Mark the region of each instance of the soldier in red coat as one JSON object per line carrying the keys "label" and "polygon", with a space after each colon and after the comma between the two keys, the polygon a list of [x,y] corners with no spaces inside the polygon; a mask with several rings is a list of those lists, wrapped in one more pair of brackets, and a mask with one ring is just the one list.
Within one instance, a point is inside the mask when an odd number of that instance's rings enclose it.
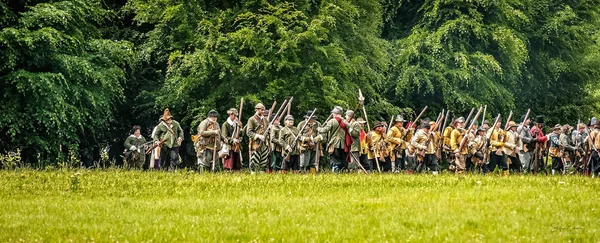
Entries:
{"label": "soldier in red coat", "polygon": [[544,116],[539,115],[541,116],[537,116],[534,125],[531,129],[531,134],[533,138],[530,142],[535,144],[534,157],[533,174],[538,172],[544,170],[544,162],[543,157],[546,150],[546,143],[548,140],[548,136],[544,135],[542,131],[544,124]]}

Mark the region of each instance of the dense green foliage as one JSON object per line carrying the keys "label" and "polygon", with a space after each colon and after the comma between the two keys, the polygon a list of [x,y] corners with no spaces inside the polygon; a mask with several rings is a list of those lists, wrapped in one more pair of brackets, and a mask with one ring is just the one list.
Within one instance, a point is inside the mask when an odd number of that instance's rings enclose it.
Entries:
{"label": "dense green foliage", "polygon": [[45,171],[0,171],[0,242],[26,241],[59,242],[73,241],[118,242],[221,242],[225,241],[288,242],[387,242],[411,241],[424,242],[589,242],[600,238],[597,224],[600,212],[596,209],[599,180],[583,177],[516,177],[476,176],[458,177],[450,175],[431,176],[399,175],[271,175],[174,173],[122,171]]}
{"label": "dense green foliage", "polygon": [[61,145],[84,148],[115,144],[117,149],[132,125],[140,124],[147,135],[164,107],[169,107],[186,131],[191,131],[211,108],[221,112],[238,105],[241,97],[246,99],[245,118],[252,113],[252,107],[260,101],[267,105],[294,96],[293,114],[298,115],[316,107],[324,117],[334,104],[353,109],[357,103],[357,89],[361,88],[366,97],[365,103],[371,122],[386,120],[399,111],[411,117],[426,104],[432,107],[427,114],[431,119],[443,108],[450,109],[455,116],[462,115],[475,106],[488,105],[488,117],[513,110],[518,118],[529,107],[535,115],[546,115],[548,124],[582,121],[599,114],[600,42],[599,23],[600,1],[510,0],[506,1],[476,0],[471,1],[451,0],[408,1],[402,0],[306,0],[300,1],[262,0],[226,1],[204,0],[133,0],[91,1],[19,0],[0,3],[0,88],[4,101],[0,109],[0,152],[21,148],[33,154],[41,153],[54,158]]}

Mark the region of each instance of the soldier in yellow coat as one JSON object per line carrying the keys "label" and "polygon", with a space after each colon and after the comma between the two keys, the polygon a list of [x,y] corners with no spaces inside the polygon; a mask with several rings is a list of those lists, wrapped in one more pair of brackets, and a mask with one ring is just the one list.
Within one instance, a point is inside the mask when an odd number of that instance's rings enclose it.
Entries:
{"label": "soldier in yellow coat", "polygon": [[459,117],[455,122],[455,129],[452,131],[451,136],[450,145],[455,157],[454,161],[456,168],[456,174],[464,174],[466,169],[466,159],[468,152],[467,145],[460,148],[460,144],[463,138],[466,134],[466,130],[463,127],[465,121],[463,117]]}
{"label": "soldier in yellow coat", "polygon": [[[422,129],[418,130],[414,137],[413,137],[411,141],[411,145],[417,149],[418,158],[419,162],[416,171],[421,172],[424,167],[429,168],[433,174],[438,174],[438,162],[437,158],[435,154],[437,150],[439,137],[438,133],[434,132],[436,126],[435,122],[431,121],[423,124]],[[423,154],[423,157],[420,155]]]}
{"label": "soldier in yellow coat", "polygon": [[455,167],[453,159],[454,161],[454,154],[452,151],[450,143],[451,137],[451,135],[454,129],[455,129],[456,119],[452,121],[452,122],[448,127],[444,128],[443,133],[443,148],[442,159],[441,157],[439,161],[444,162],[445,159],[449,164],[450,165],[449,169],[454,171]]}
{"label": "soldier in yellow coat", "polygon": [[406,136],[408,131],[402,126],[406,121],[401,115],[397,115],[394,121],[394,125],[390,129],[387,134],[386,139],[389,145],[391,153],[391,160],[396,162],[395,163],[396,168],[392,168],[397,172],[405,169],[405,163],[404,161],[406,145],[405,140],[404,140]]}
{"label": "soldier in yellow coat", "polygon": [[471,155],[471,159],[474,166],[474,169],[478,172],[480,172],[484,163],[483,162],[485,150],[484,147],[486,144],[486,131],[484,127],[485,126],[480,126],[477,130],[477,135],[474,139],[469,142],[469,152]]}
{"label": "soldier in yellow coat", "polygon": [[501,127],[501,122],[498,122],[495,127],[491,128],[492,129],[490,139],[490,160],[488,166],[488,171],[493,172],[497,165],[502,171],[502,175],[508,175],[508,168],[507,159],[506,155],[504,151],[505,143],[507,140],[506,133]]}
{"label": "soldier in yellow coat", "polygon": [[377,122],[371,132],[367,138],[368,143],[369,147],[369,155],[368,157],[371,162],[373,168],[377,168],[378,163],[380,168],[383,171],[391,171],[391,161],[389,156],[389,152],[385,138],[385,123],[381,122]]}

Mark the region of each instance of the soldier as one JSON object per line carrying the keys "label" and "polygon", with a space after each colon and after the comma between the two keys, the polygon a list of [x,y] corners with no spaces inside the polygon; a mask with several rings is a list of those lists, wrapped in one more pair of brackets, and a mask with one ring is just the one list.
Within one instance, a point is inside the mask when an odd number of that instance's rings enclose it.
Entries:
{"label": "soldier", "polygon": [[160,153],[161,153],[160,158],[163,168],[173,170],[179,165],[179,148],[184,138],[183,131],[179,123],[173,120],[173,115],[172,117],[168,108],[164,110],[164,113],[161,119],[162,121],[158,126],[155,134],[153,139],[157,145],[161,146]]}
{"label": "soldier", "polygon": [[264,116],[265,108],[262,103],[258,103],[255,107],[256,113],[251,117],[249,119],[247,123],[246,133],[250,140],[249,144],[251,156],[250,157],[250,169],[252,173],[259,171],[260,172],[265,172],[267,168],[268,159],[269,156],[268,141],[264,134],[268,128],[269,122],[268,118]]}
{"label": "soldier", "polygon": [[416,152],[417,148],[411,145],[411,143],[414,133],[416,126],[416,124],[412,122],[409,122],[406,127],[407,134],[405,137],[404,144],[406,145],[405,156],[406,154],[405,159],[406,169],[410,171],[414,171],[416,169],[417,163],[417,157]]}
{"label": "soldier", "polygon": [[591,174],[592,178],[594,178],[600,170],[600,157],[598,152],[598,148],[600,148],[600,119],[595,122],[594,128],[590,133],[589,137],[590,141],[589,148],[591,155],[591,160],[589,164],[588,165],[588,173]]}
{"label": "soldier", "polygon": [[473,140],[470,140],[469,145],[469,152],[472,156],[471,155],[471,160],[473,164],[476,171],[478,172],[482,172],[482,166],[484,165],[483,161],[484,157],[486,142],[486,131],[484,127],[480,126],[477,130],[477,134]]}
{"label": "soldier", "polygon": [[400,172],[401,170],[405,170],[405,164],[404,159],[406,155],[405,153],[406,147],[405,137],[406,137],[408,131],[403,126],[406,121],[401,115],[397,115],[394,120],[394,124],[393,125],[388,132],[386,138],[389,144],[391,152],[391,160],[395,162],[396,168],[392,168],[396,172]]}
{"label": "soldier", "polygon": [[219,130],[219,125],[217,122],[218,113],[214,110],[212,110],[207,113],[207,118],[201,122],[197,128],[197,138],[194,144],[195,149],[197,158],[197,162],[198,168],[200,172],[210,171],[213,167],[216,170],[219,166],[217,159],[218,159],[215,153],[218,153],[221,146],[221,133]]}
{"label": "soldier", "polygon": [[231,171],[237,171],[241,170],[242,166],[241,159],[241,149],[240,145],[241,139],[241,132],[242,125],[241,121],[237,118],[238,112],[236,108],[232,108],[227,111],[228,117],[226,121],[222,124],[221,129],[221,136],[224,141],[224,146],[229,150],[229,154],[225,157],[223,165],[224,169]]}
{"label": "soldier", "polygon": [[[436,145],[438,140],[438,136],[435,132],[435,122],[425,122],[422,126],[416,133],[412,138],[410,143],[416,150],[418,165],[416,170],[419,174],[425,166],[430,169],[434,175],[438,175],[438,166],[437,157],[435,156],[436,150]],[[420,156],[424,153],[423,157]]]}
{"label": "soldier", "polygon": [[283,142],[284,148],[282,156],[284,157],[283,166],[282,170],[286,171],[290,170],[296,173],[298,172],[300,165],[299,159],[300,155],[300,151],[298,147],[294,143],[297,136],[299,136],[299,129],[294,126],[294,119],[292,115],[286,115],[284,122],[284,126],[281,130],[279,136],[279,140]]}
{"label": "soldier", "polygon": [[341,116],[343,111],[341,107],[335,106],[331,113],[333,114],[333,118],[328,121],[322,128],[318,128],[318,132],[324,137],[328,137],[327,146],[327,151],[330,155],[332,166],[332,171],[336,173],[346,168],[347,168],[347,155],[345,151],[346,147],[346,133],[348,125]]}
{"label": "soldier", "polygon": [[464,174],[466,169],[466,156],[468,153],[468,149],[465,145],[460,151],[460,144],[463,138],[466,134],[466,130],[463,127],[465,121],[463,117],[460,117],[454,121],[455,128],[451,134],[450,144],[455,158],[454,163],[456,167],[456,174]]}
{"label": "soldier", "polygon": [[[367,157],[368,153],[368,147],[364,141],[366,134],[364,130],[364,125],[366,122],[363,118],[358,118],[355,120],[350,121],[350,127],[349,132],[352,138],[351,155],[351,160],[352,164],[356,164],[358,168],[358,164],[362,165],[368,172],[370,168]],[[364,149],[366,146],[366,150]]]}
{"label": "soldier", "polygon": [[552,161],[552,175],[555,175],[556,171],[562,171],[562,170],[564,166],[562,160],[562,152],[560,148],[560,141],[559,136],[560,138],[561,128],[562,128],[560,124],[556,124],[553,129],[553,132],[549,135],[550,137],[550,141],[549,156],[551,157]]}
{"label": "soldier", "polygon": [[304,117],[305,119],[298,124],[297,129],[299,130],[307,124],[300,136],[300,141],[298,145],[300,152],[300,168],[304,173],[308,169],[311,173],[316,174],[316,169],[315,165],[317,148],[323,137],[318,133],[317,129],[322,125],[316,120],[318,116],[314,115],[309,119],[313,111],[308,111]]}
{"label": "soldier", "polygon": [[455,169],[454,154],[451,148],[451,136],[453,131],[456,127],[456,123],[457,119],[454,119],[450,125],[444,129],[443,134],[443,157],[441,161],[443,162],[444,157],[446,159],[449,165],[449,170],[454,171]]}
{"label": "soldier", "polygon": [[[467,138],[466,139],[465,144],[467,144],[467,151],[468,149],[468,144],[475,139],[476,135],[477,128],[477,124],[475,123],[473,123],[471,127],[466,134],[467,134]],[[467,153],[465,163],[466,161],[466,171],[472,171],[474,167],[474,164],[472,160],[472,155],[471,153]]]}
{"label": "soldier", "polygon": [[507,158],[504,150],[506,139],[506,133],[501,127],[501,122],[498,122],[491,132],[490,141],[490,160],[488,166],[488,171],[493,172],[497,165],[502,171],[502,175],[506,176],[509,174],[508,169]]}
{"label": "soldier", "polygon": [[587,161],[585,158],[585,153],[583,150],[587,145],[587,138],[589,134],[586,130],[586,126],[584,123],[580,123],[577,125],[577,129],[572,132],[571,137],[573,144],[579,149],[575,153],[575,157],[573,163],[574,168],[574,172],[583,173],[585,170],[585,162]]}
{"label": "soldier", "polygon": [[274,171],[278,171],[282,169],[282,153],[284,144],[279,139],[281,127],[279,119],[276,115],[272,115],[270,120],[274,120],[272,126],[269,132],[270,133],[271,151],[271,169]]}
{"label": "soldier", "polygon": [[514,121],[510,121],[508,129],[506,132],[506,141],[504,145],[504,152],[507,157],[507,162],[509,166],[509,170],[515,173],[520,174],[522,165],[520,160],[517,156],[517,152],[522,145],[520,138],[517,132],[517,125]]}
{"label": "soldier", "polygon": [[129,166],[132,168],[141,169],[145,163],[147,146],[146,145],[146,140],[141,134],[141,126],[135,125],[132,129],[132,134],[125,140],[124,144],[125,150],[126,148],[125,156]]}
{"label": "soldier", "polygon": [[562,127],[560,137],[559,135],[560,146],[563,153],[562,159],[564,166],[563,175],[568,171],[570,165],[574,162],[576,153],[583,151],[579,146],[580,145],[575,146],[572,141],[570,134],[573,127],[567,124]]}
{"label": "soldier", "polygon": [[533,156],[533,163],[534,173],[545,170],[544,167],[545,167],[544,158],[543,153],[544,155],[546,147],[546,143],[550,137],[544,135],[542,131],[544,124],[544,116],[539,115],[536,118],[534,126],[530,130],[533,138],[535,138],[535,144]]}
{"label": "soldier", "polygon": [[[523,166],[523,171],[527,173],[533,171],[533,164],[532,153],[535,149],[535,145],[537,138],[532,137],[530,126],[530,120],[528,117],[520,127],[518,127],[517,132],[521,141],[521,146],[519,146],[519,158]],[[521,120],[525,119],[524,114],[521,118]]]}
{"label": "soldier", "polygon": [[386,124],[383,122],[377,122],[373,128],[373,130],[367,137],[367,141],[369,145],[369,156],[368,156],[371,161],[372,167],[379,167],[383,171],[387,171],[391,170],[391,161],[388,155],[387,145],[385,141],[385,130]]}

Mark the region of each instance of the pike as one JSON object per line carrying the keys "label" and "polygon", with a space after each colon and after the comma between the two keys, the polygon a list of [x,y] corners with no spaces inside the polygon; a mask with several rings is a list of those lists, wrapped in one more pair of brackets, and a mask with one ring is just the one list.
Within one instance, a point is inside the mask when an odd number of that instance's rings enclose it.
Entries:
{"label": "pike", "polygon": [[[243,128],[239,126],[236,126],[235,134],[236,135],[232,136],[238,139],[238,143],[235,146],[234,151],[237,151],[239,154],[240,159],[240,163],[243,164],[243,158],[241,149],[239,141],[240,139],[240,130]],[[238,121],[239,119],[240,123],[241,125],[242,118],[242,114],[244,102],[244,98],[242,96],[240,103]]]}
{"label": "pike", "polygon": [[289,103],[288,107],[287,108],[287,115],[290,115],[291,105],[293,98],[294,97],[291,97]]}
{"label": "pike", "polygon": [[[278,110],[276,114],[274,119],[271,119],[267,127],[263,133],[262,136],[265,137],[269,131],[277,117],[279,117],[281,112],[283,115],[284,107],[287,108],[286,106],[290,104],[288,101],[289,100],[285,100],[281,107]],[[260,141],[259,146],[260,147],[264,141]],[[270,117],[266,119],[270,119]],[[291,100],[293,97],[290,99]]]}
{"label": "pike", "polygon": [[[425,106],[416,118],[415,120],[409,122],[410,125],[411,123],[411,126],[417,122],[424,113],[427,110],[428,106]],[[402,138],[403,141],[406,136],[407,136],[409,132],[407,132]]]}
{"label": "pike", "polygon": [[218,125],[215,125],[215,126],[217,129],[218,133],[216,137],[215,136],[215,141],[213,149],[213,154],[212,169],[211,167],[212,172],[215,172],[217,160],[217,141],[220,141],[221,139],[221,133],[220,129]]}
{"label": "pike", "polygon": [[[292,146],[290,146],[290,150],[292,150],[292,151],[288,151],[287,155],[286,156],[283,161],[284,164],[287,159],[289,159],[289,158],[290,155],[296,145],[298,140],[302,134],[302,133],[308,124],[308,123],[307,121],[303,126],[299,131],[297,137],[296,135],[292,143]],[[315,108],[307,119],[308,122],[310,119],[311,120],[315,113],[317,109]]]}
{"label": "pike", "polygon": [[487,109],[487,105],[485,105],[484,108],[483,117],[482,115],[482,120],[481,124],[483,124],[485,121],[485,117]]}
{"label": "pike", "polygon": [[363,113],[365,117],[366,124],[367,124],[368,131],[371,131],[369,123],[368,118],[364,104],[364,101],[365,99],[360,89],[359,90],[359,98],[358,96],[359,103],[362,107]]}
{"label": "pike", "polygon": [[269,110],[268,116],[267,119],[271,119],[270,118],[272,114],[272,110],[273,111],[277,103],[275,100],[273,104],[272,105],[272,106]]}
{"label": "pike", "polygon": [[[441,159],[441,154],[443,147],[443,138],[441,138],[439,144],[438,148],[436,153],[437,157]],[[444,122],[442,127],[439,128],[445,128],[447,124],[447,122],[449,115],[450,110],[447,110],[445,115],[444,118]]]}
{"label": "pike", "polygon": [[477,120],[482,111],[482,107],[480,107],[474,118],[471,122],[471,123],[466,131],[466,132],[461,141],[459,147],[459,154],[460,152],[464,148],[468,135],[468,134]]}
{"label": "pike", "polygon": [[[519,125],[517,129],[517,133],[520,134],[520,133],[523,128],[525,122],[528,118],[530,113],[530,109],[528,109],[523,120],[522,121]],[[526,150],[525,152],[527,152]],[[524,147],[525,149],[525,146]]]}

